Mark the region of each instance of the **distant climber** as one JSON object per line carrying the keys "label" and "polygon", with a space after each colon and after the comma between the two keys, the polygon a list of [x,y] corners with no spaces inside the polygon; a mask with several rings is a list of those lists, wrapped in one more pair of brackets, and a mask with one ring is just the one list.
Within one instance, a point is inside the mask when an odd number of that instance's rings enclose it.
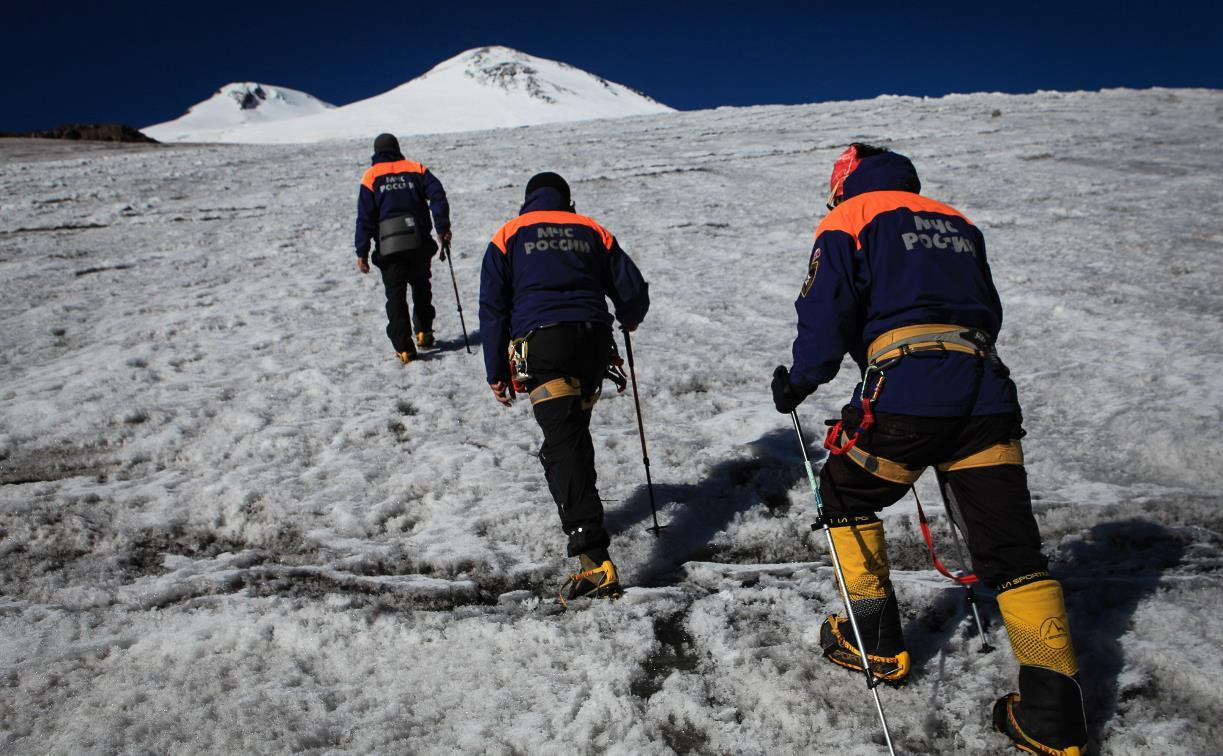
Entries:
{"label": "distant climber", "polygon": [[[439,249],[430,232],[435,226],[440,240],[448,244],[452,237],[447,197],[441,182],[422,164],[405,159],[396,136],[385,133],[375,138],[371,166],[364,173],[359,191],[355,238],[357,266],[362,273],[369,273],[369,242],[374,241],[373,262],[380,269],[386,293],[387,332],[397,357],[405,365],[417,356],[419,350],[434,347],[433,324],[435,313],[432,301],[430,260]],[[409,285],[412,291],[413,311],[410,317],[406,298]]]}

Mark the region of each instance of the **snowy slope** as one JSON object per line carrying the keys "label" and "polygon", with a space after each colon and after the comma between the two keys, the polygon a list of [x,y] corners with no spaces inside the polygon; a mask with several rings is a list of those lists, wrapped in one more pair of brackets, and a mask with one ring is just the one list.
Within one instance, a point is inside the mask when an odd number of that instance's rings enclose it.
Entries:
{"label": "snowy slope", "polygon": [[[887,141],[916,161],[927,193],[956,205],[982,226],[1007,315],[999,351],[1015,373],[1027,415],[1029,476],[1048,551],[1065,583],[1094,736],[1105,754],[1212,754],[1223,737],[1216,659],[1223,648],[1223,380],[1223,229],[1216,208],[1223,189],[1223,92],[1160,90],[909,98],[665,114],[640,119],[404,139],[405,153],[429,165],[448,186],[455,220],[457,280],[473,331],[480,257],[491,233],[517,209],[525,179],[544,167],[569,176],[578,208],[610,227],[650,279],[654,307],[633,340],[664,534],[652,539],[631,398],[607,396],[595,410],[596,450],[616,558],[630,587],[621,601],[553,617],[539,608],[569,564],[537,458],[539,433],[523,403],[503,411],[484,386],[481,356],[464,354],[446,266],[434,268],[441,351],[402,369],[385,341],[380,282],[356,273],[351,248],[354,200],[367,146],[134,146],[85,152],[77,145],[0,145],[0,752],[143,752],[880,754],[874,713],[860,681],[818,658],[818,621],[838,605],[790,426],[769,403],[770,368],[788,359],[794,311],[832,160],[849,140]],[[993,601],[984,607],[999,650],[979,655],[957,592],[928,567],[907,500],[884,515],[916,673],[907,688],[881,691],[901,753],[1012,753],[988,727],[988,706],[1016,675]],[[800,408],[813,437],[849,394],[854,377],[849,369]],[[954,560],[930,480],[918,484],[947,559]]]}
{"label": "snowy slope", "polygon": [[367,139],[380,132],[411,134],[466,131],[536,124],[663,113],[672,110],[642,94],[560,62],[539,58],[501,46],[472,49],[441,63],[428,72],[388,92],[335,109],[276,124],[259,123],[225,124],[203,128],[178,129],[174,122],[143,130],[163,141],[231,142],[244,143],[301,143],[332,139],[358,138]]}
{"label": "snowy slope", "polygon": [[193,106],[182,116],[175,120],[147,127],[141,130],[149,136],[162,142],[189,141],[210,141],[210,136],[255,124],[265,124],[322,113],[335,107],[303,92],[289,88],[249,82],[227,84],[207,100]]}

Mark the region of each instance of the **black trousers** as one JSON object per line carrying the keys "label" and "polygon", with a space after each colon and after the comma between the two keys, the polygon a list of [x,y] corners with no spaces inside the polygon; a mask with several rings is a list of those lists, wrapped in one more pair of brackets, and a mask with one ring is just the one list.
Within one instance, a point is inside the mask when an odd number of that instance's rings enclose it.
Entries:
{"label": "black trousers", "polygon": [[601,387],[611,351],[611,331],[609,326],[597,323],[565,323],[539,329],[528,339],[528,364],[531,377],[525,382],[528,391],[557,378],[576,379],[580,385],[579,395],[553,398],[533,404],[533,411],[544,437],[539,456],[551,494],[556,504],[562,527],[568,538],[567,554],[573,556],[608,548],[610,539],[603,525],[603,507],[598,493],[593,444],[590,429],[593,402]]}
{"label": "black trousers", "polygon": [[[1059,585],[1047,573],[1048,561],[1041,551],[1040,533],[1033,516],[1025,469],[1018,463],[939,471],[940,487],[950,492],[960,513],[975,574],[988,586],[999,591],[999,604],[1020,668],[1019,681],[1023,726],[1030,735],[1057,748],[1086,743],[1081,690],[1074,675],[1077,668],[1068,636],[1047,641],[1043,621],[1065,634],[1068,628]],[[955,461],[997,444],[1020,438],[1024,434],[1020,414],[959,418],[934,418],[876,413],[876,424],[862,434],[857,445],[875,455],[917,469]],[[873,519],[878,511],[904,497],[911,487],[877,477],[844,455],[832,455],[821,472],[820,489],[829,519],[848,516]],[[863,645],[887,645],[889,652],[904,647],[894,595],[885,612],[880,612],[882,630],[872,635],[872,627],[863,627]],[[862,413],[848,406],[841,413],[846,429],[854,429]]]}
{"label": "black trousers", "polygon": [[[431,332],[435,314],[432,303],[431,278],[431,259],[437,248],[431,238],[427,246],[419,250],[404,252],[385,258],[375,257],[375,262],[381,273],[386,295],[386,310],[388,322],[386,332],[396,352],[416,352],[413,336],[413,330]],[[407,300],[407,288],[411,286],[413,316],[409,315]]]}
{"label": "black trousers", "polygon": [[[984,583],[994,589],[1012,579],[1047,570],[1048,561],[1041,551],[1040,535],[1032,510],[1025,469],[1022,465],[999,465],[941,473],[963,517],[966,539],[975,572]],[[929,467],[959,459],[993,445],[1023,436],[1022,419],[1018,414],[957,418],[920,417],[876,412],[876,425],[862,433],[857,446],[878,456],[913,467]],[[820,491],[829,517],[872,515],[903,498],[911,487],[878,478],[844,456],[830,455],[820,474]],[[863,414],[847,405],[841,413],[847,432],[857,427]]]}

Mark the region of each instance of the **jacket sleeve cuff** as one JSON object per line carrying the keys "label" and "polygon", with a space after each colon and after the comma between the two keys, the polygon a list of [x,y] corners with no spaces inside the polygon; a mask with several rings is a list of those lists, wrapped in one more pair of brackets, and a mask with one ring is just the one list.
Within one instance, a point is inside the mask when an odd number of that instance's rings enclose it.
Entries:
{"label": "jacket sleeve cuff", "polygon": [[813,380],[811,376],[799,370],[790,370],[790,385],[795,394],[799,397],[804,399],[816,391],[819,386],[829,381],[827,380]]}

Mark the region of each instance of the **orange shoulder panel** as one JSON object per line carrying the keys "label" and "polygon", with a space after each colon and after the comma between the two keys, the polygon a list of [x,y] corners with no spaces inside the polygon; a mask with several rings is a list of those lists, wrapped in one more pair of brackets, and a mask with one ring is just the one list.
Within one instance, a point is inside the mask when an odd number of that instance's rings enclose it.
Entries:
{"label": "orange shoulder panel", "polygon": [[592,218],[585,216],[578,215],[577,218],[580,219],[581,224],[592,228],[599,236],[606,250],[610,251],[615,241],[613,235]]}
{"label": "orange shoulder panel", "polygon": [[376,177],[375,170],[379,165],[375,165],[368,168],[364,173],[361,180],[361,185],[372,192],[373,181]]}
{"label": "orange shoulder panel", "polygon": [[916,212],[928,212],[954,216],[962,219],[971,225],[970,221],[958,210],[936,200],[909,192],[897,191],[876,191],[859,195],[841,203],[822,220],[816,231],[816,238],[826,231],[842,231],[854,238],[856,247],[861,248],[859,233],[880,214],[901,208]]}
{"label": "orange shoulder panel", "polygon": [[566,211],[533,211],[519,216],[504,224],[492,238],[492,243],[504,254],[508,252],[508,240],[522,228],[528,226],[545,223],[551,223],[563,225],[581,225],[589,227],[598,234],[606,249],[610,250],[614,242],[613,235],[591,218]]}
{"label": "orange shoulder panel", "polygon": [[422,174],[428,169],[422,164],[408,160],[379,163],[374,165],[367,169],[362,179],[362,185],[372,191],[374,182],[379,177],[390,174],[407,173],[417,173]]}

